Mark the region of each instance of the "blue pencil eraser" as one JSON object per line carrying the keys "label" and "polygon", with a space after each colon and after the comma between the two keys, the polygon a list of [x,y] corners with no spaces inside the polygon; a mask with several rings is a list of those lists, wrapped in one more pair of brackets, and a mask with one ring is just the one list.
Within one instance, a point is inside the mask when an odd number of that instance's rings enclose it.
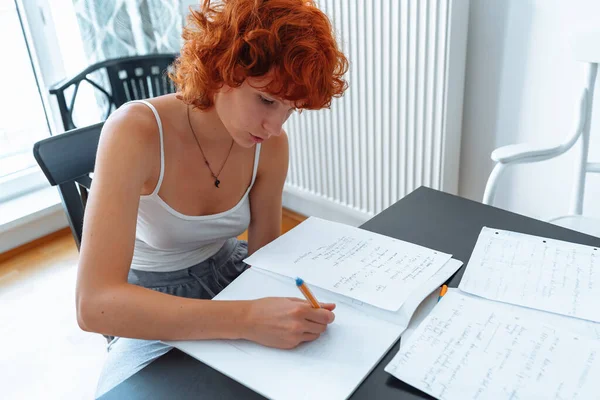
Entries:
{"label": "blue pencil eraser", "polygon": [[298,277],[297,277],[295,281],[297,286],[301,286],[304,283],[302,279]]}

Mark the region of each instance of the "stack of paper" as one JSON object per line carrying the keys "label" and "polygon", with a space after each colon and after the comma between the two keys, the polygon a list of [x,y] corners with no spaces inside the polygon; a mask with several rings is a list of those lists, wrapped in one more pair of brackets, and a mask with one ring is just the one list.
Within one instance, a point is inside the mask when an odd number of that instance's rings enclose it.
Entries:
{"label": "stack of paper", "polygon": [[458,290],[450,290],[421,323],[385,370],[409,384],[439,399],[491,398],[498,399],[597,398],[600,389],[600,315],[596,307],[600,294],[597,248],[494,229],[483,228]]}
{"label": "stack of paper", "polygon": [[[448,279],[462,264],[447,254],[352,227],[315,218],[309,219],[257,252],[245,261],[252,266],[218,295],[214,300],[246,300],[272,296],[291,297],[302,297],[293,281],[298,275],[308,284],[319,301],[337,303],[335,321],[318,340],[302,344],[292,351],[269,348],[247,341],[189,341],[167,342],[267,397],[277,399],[345,398],[350,395],[397,340],[421,301]],[[311,382],[300,390],[295,390],[299,382]]]}

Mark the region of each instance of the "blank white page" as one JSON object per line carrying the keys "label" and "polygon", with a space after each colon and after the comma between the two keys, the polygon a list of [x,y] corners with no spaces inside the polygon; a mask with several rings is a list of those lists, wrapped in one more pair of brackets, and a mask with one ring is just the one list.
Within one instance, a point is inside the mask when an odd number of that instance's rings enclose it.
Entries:
{"label": "blank white page", "polygon": [[576,335],[521,315],[515,307],[507,311],[507,305],[467,296],[450,290],[435,307],[429,316],[422,322],[385,370],[405,382],[439,399],[584,399],[597,398],[600,388],[600,342]]}
{"label": "blank white page", "polygon": [[597,303],[600,298],[600,250],[593,247],[518,233],[483,227],[459,287],[462,291],[486,298],[593,321],[600,322],[600,308]]}
{"label": "blank white page", "polygon": [[[243,340],[216,340],[167,342],[226,375],[265,396],[274,399],[343,399],[350,395],[395,342],[404,328],[392,323],[374,318],[339,301],[335,311],[336,319],[317,341],[305,343],[292,350],[273,349]],[[302,297],[291,278],[278,280],[251,268],[238,277],[217,296],[214,300],[244,300],[271,296]],[[314,289],[315,295],[322,302],[335,302],[335,297],[329,297],[320,290]]]}
{"label": "blank white page", "polygon": [[346,225],[312,217],[258,251],[244,261],[252,266],[294,278],[299,276],[308,283],[361,301],[386,310],[397,311],[412,292],[426,282],[450,260],[451,255],[432,250],[424,247]]}

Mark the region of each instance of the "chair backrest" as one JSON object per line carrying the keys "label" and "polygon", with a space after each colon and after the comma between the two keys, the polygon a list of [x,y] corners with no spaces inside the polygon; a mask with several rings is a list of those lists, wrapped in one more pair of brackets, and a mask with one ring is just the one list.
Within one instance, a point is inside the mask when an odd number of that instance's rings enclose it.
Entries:
{"label": "chair backrest", "polygon": [[113,103],[116,108],[131,100],[141,100],[175,92],[175,87],[173,83],[165,74],[165,72],[175,59],[175,55],[155,55],[151,56],[144,56],[124,58],[112,63],[106,64],[105,66],[111,86]]}
{"label": "chair backrest", "polygon": [[88,191],[91,187],[91,180],[89,175],[93,172],[96,159],[96,154],[103,122],[91,126],[73,130],[60,135],[53,136],[35,143],[33,150],[34,157],[51,185],[58,187],[64,209],[72,232],[78,248],[80,248],[82,235],[83,220]]}
{"label": "chair backrest", "polygon": [[600,63],[600,32],[590,32],[575,35],[573,42],[574,51],[576,59],[587,64],[586,91],[587,89],[587,108],[585,118],[585,124],[581,133],[582,142],[580,156],[577,163],[575,174],[575,179],[570,212],[571,215],[582,215],[583,209],[583,203],[586,177],[587,173],[600,173],[600,163],[589,162],[589,151],[590,135],[594,101],[594,92],[597,85],[598,66]]}
{"label": "chair backrest", "polygon": [[482,201],[485,204],[493,204],[499,178],[509,165],[545,161],[559,156],[570,150],[574,145],[580,142],[579,153],[575,163],[574,183],[570,205],[569,216],[581,217],[583,213],[583,205],[586,177],[587,173],[600,173],[600,162],[589,162],[589,149],[595,90],[600,84],[597,77],[600,60],[600,32],[590,34],[576,35],[573,40],[576,59],[586,64],[586,80],[581,92],[578,108],[579,112],[572,131],[563,143],[555,146],[545,147],[536,146],[525,143],[505,146],[495,149],[491,156],[496,163],[487,181]]}
{"label": "chair backrest", "polygon": [[[128,101],[144,99],[175,92],[176,88],[170,79],[165,75],[169,67],[175,60],[178,54],[156,54],[118,58],[107,60],[91,65],[73,77],[60,82],[52,86],[48,92],[56,97],[65,131],[77,128],[73,120],[73,113],[80,83],[86,82],[95,88],[97,92],[105,97],[107,105],[103,119],[106,120],[112,111]],[[98,74],[105,74],[105,84],[101,82],[103,76]]]}

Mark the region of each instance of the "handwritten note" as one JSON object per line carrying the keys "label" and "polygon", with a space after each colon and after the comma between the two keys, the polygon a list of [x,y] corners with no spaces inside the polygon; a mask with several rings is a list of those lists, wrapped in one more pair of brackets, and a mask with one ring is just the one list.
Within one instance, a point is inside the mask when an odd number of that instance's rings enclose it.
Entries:
{"label": "handwritten note", "polygon": [[385,370],[405,382],[439,399],[581,399],[596,398],[600,390],[600,342],[575,335],[570,332],[526,318],[514,307],[508,312],[506,304],[490,302],[453,291],[447,294],[420,325]]}
{"label": "handwritten note", "polygon": [[494,229],[484,228],[480,235],[459,287],[464,291],[487,298],[593,321],[600,322],[600,309],[597,305],[600,298],[600,249],[556,240]]}
{"label": "handwritten note", "polygon": [[290,277],[300,276],[308,283],[336,293],[342,294],[386,310],[395,311],[399,309],[413,291],[429,279],[450,259],[450,255],[357,228],[312,217],[243,261],[255,267]]}

